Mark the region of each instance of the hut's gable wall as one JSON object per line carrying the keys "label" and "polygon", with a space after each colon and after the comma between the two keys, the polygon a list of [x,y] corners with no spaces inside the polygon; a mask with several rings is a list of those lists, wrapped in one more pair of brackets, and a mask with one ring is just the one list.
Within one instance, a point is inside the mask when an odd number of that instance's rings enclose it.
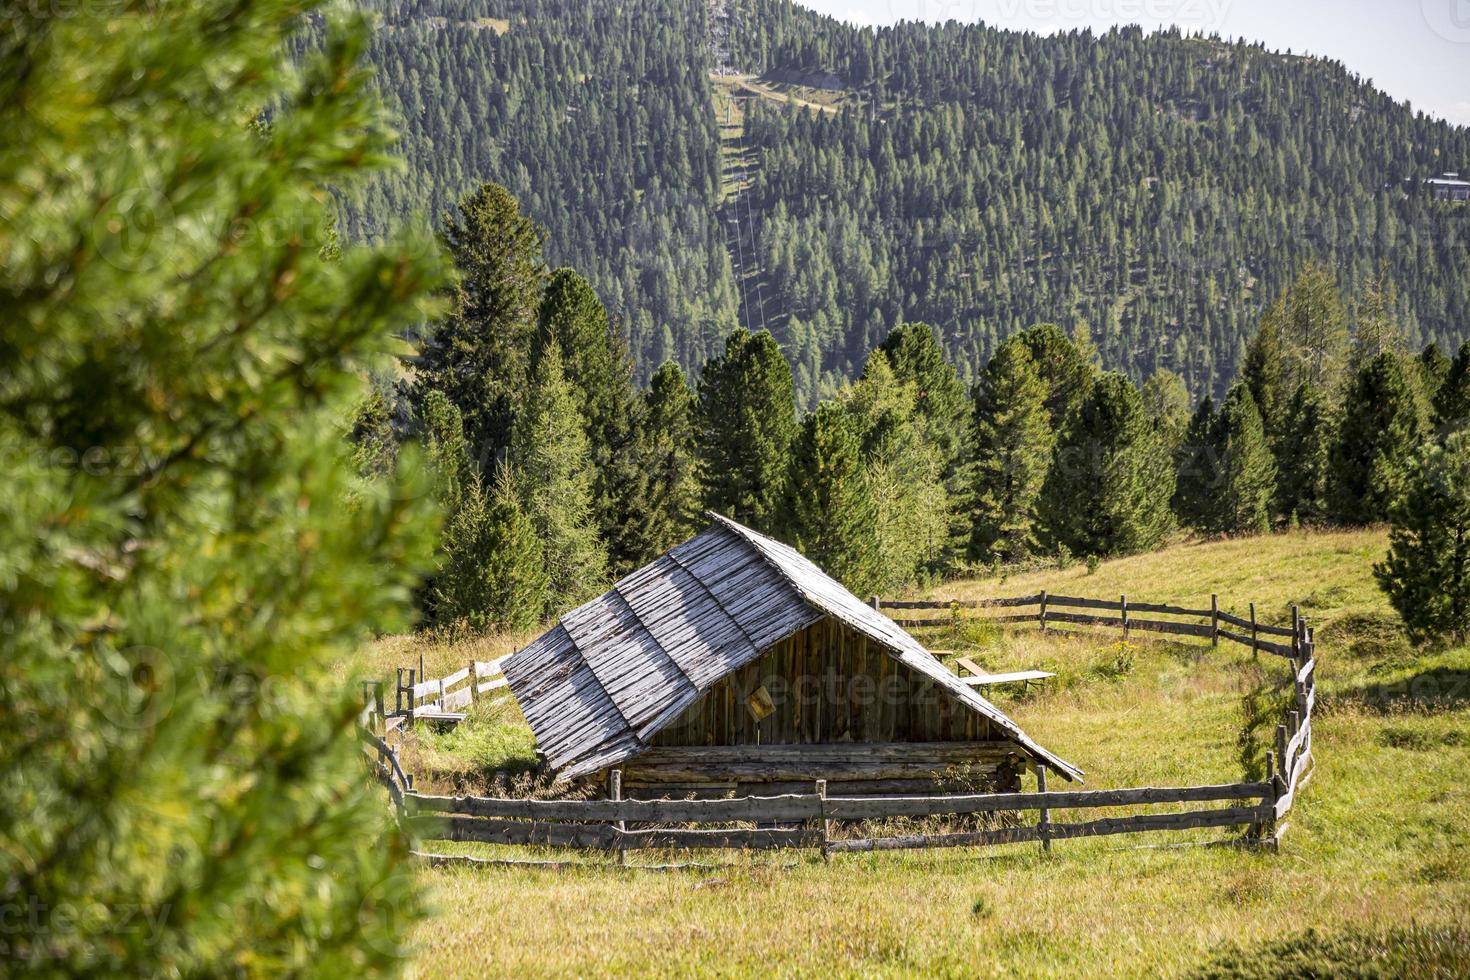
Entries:
{"label": "hut's gable wall", "polygon": [[990,741],[1003,738],[982,715],[962,705],[931,678],[905,665],[868,637],[833,618],[825,618],[764,651],[756,660],[723,678],[653,738],[654,746],[719,746],[842,743]]}

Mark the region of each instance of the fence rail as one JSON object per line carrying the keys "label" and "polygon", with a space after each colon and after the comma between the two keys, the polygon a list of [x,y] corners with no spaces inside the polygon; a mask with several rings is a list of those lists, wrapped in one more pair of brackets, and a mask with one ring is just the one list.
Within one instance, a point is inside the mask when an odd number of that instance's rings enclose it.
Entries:
{"label": "fence rail", "polygon": [[[905,601],[883,604],[883,608],[943,610],[1037,606],[1034,615],[991,617],[1157,631],[1237,643],[1284,657],[1291,666],[1292,706],[1276,729],[1263,781],[1201,786],[1046,791],[1046,767],[1037,766],[1038,791],[980,794],[827,796],[825,780],[815,780],[812,793],[715,799],[623,799],[620,772],[610,774],[608,799],[542,800],[427,795],[416,793],[392,746],[371,731],[363,731],[365,751],[388,790],[401,824],[411,833],[430,839],[619,851],[649,848],[820,848],[824,857],[834,853],[1038,842],[1049,849],[1053,841],[1108,835],[1245,827],[1243,842],[1277,848],[1296,797],[1313,773],[1312,728],[1317,670],[1314,633],[1294,608],[1290,629],[1256,622],[1220,612],[1215,598],[1209,611],[1170,605],[1040,595],[959,603]],[[905,819],[1002,813],[1037,813],[1036,822],[992,829],[849,838],[833,836],[834,823]],[[413,699],[436,696],[442,708],[446,690],[483,689],[492,663],[471,665],[437,681],[400,684],[400,695]],[[1053,822],[1052,812],[1186,805],[1184,811],[1129,813],[1070,822]],[[1208,625],[1131,618],[1134,612],[1211,619]],[[1118,616],[1061,612],[1054,607],[1119,612]],[[1221,621],[1252,630],[1250,637],[1219,628]],[[1262,634],[1289,637],[1289,645],[1259,639]],[[1226,803],[1224,807],[1200,808],[1200,803]],[[374,716],[371,696],[363,717]]]}
{"label": "fence rail", "polygon": [[[1184,607],[1176,604],[1131,601],[1126,595],[1114,600],[1040,593],[1033,595],[972,600],[884,600],[879,596],[871,597],[874,609],[889,610],[944,612],[950,615],[921,617],[910,615],[892,619],[897,625],[909,629],[944,628],[963,621],[1000,624],[1038,622],[1044,629],[1049,624],[1093,626],[1207,638],[1215,645],[1222,639],[1262,652],[1290,658],[1300,656],[1301,619],[1294,606],[1291,627],[1259,622],[1254,603],[1249,605],[1249,619],[1220,609],[1218,596],[1212,595],[1210,609]],[[1022,608],[1036,606],[1036,612],[962,618],[963,611],[997,608]],[[1134,617],[1136,613],[1208,620],[1204,624]],[[1262,637],[1281,637],[1291,642],[1280,643]],[[1119,616],[1097,615],[1115,611]],[[1066,612],[1070,609],[1092,612]]]}
{"label": "fence rail", "polygon": [[[457,670],[440,678],[420,679],[424,672],[421,659],[419,667],[397,668],[394,710],[390,714],[379,698],[376,714],[392,724],[402,723],[411,727],[416,720],[457,721],[463,717],[463,711],[481,698],[508,686],[508,682],[502,675],[502,665],[510,658],[509,654],[490,661],[471,661]],[[501,695],[497,701],[509,695]]]}

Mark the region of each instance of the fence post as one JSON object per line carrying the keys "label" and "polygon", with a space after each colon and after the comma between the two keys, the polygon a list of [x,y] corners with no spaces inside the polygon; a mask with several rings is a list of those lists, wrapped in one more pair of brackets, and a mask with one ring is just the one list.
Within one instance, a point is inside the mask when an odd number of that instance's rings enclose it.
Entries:
{"label": "fence post", "polygon": [[1219,637],[1219,625],[1218,594],[1212,594],[1211,599],[1211,610],[1212,646],[1218,647]]}
{"label": "fence post", "polygon": [[475,660],[471,659],[468,664],[468,675],[470,695],[470,701],[473,705],[477,700],[477,673]]}
{"label": "fence post", "polygon": [[1297,605],[1293,604],[1291,608],[1292,618],[1292,640],[1293,660],[1298,659],[1300,652],[1300,627],[1301,621],[1299,609]]}
{"label": "fence post", "polygon": [[[608,775],[608,798],[615,802],[622,800],[622,774],[620,769],[611,769]],[[621,836],[626,830],[626,822],[618,819],[615,823],[615,827],[619,834],[618,861],[619,865],[626,865],[627,857],[626,848],[622,846]]]}
{"label": "fence post", "polygon": [[1258,629],[1255,602],[1249,603],[1251,627],[1251,642],[1253,659],[1258,657]]}
{"label": "fence post", "polygon": [[871,606],[876,611],[881,611],[881,600],[879,595],[873,595],[871,598]]}
{"label": "fence post", "polygon": [[[1308,711],[1308,700],[1314,689],[1317,669],[1315,667],[1300,687],[1300,708],[1308,724],[1310,724],[1310,715]],[[1315,659],[1315,638],[1314,629],[1309,627],[1306,631],[1306,640],[1304,648],[1304,663]]]}
{"label": "fence post", "polygon": [[407,707],[405,723],[406,727],[412,728],[414,719],[416,698],[415,688],[416,684],[416,673],[414,668],[407,668],[408,680],[408,690]]}
{"label": "fence post", "polygon": [[398,667],[396,671],[395,710],[395,714],[400,714],[403,710],[403,678],[404,668]]}
{"label": "fence post", "polygon": [[1039,608],[1039,619],[1040,629],[1044,632],[1046,629],[1047,605],[1047,594],[1046,590],[1041,590],[1039,594],[1040,595]]}
{"label": "fence post", "polygon": [[1120,603],[1123,635],[1125,642],[1129,637],[1129,620],[1127,596],[1124,593],[1120,598]]}
{"label": "fence post", "polygon": [[819,802],[819,807],[821,814],[821,854],[824,862],[830,861],[830,851],[829,847],[830,835],[830,822],[827,818],[827,781],[823,779],[817,779],[815,785],[815,789]]}
{"label": "fence post", "polygon": [[[1049,808],[1043,806],[1039,811],[1039,829],[1043,850],[1047,852],[1051,851],[1050,826],[1050,819]],[[1036,772],[1038,784],[1038,792],[1043,794],[1047,793],[1047,765],[1038,763],[1036,767]]]}
{"label": "fence post", "polygon": [[1287,748],[1288,736],[1287,725],[1279,724],[1276,730],[1276,745],[1277,773],[1278,779],[1282,779],[1282,774],[1288,770]]}
{"label": "fence post", "polygon": [[1271,787],[1269,795],[1265,798],[1271,808],[1272,816],[1261,821],[1255,828],[1257,840],[1273,836],[1275,831],[1274,810],[1275,803],[1279,796],[1276,768],[1276,755],[1274,751],[1266,751],[1266,763],[1265,782]]}

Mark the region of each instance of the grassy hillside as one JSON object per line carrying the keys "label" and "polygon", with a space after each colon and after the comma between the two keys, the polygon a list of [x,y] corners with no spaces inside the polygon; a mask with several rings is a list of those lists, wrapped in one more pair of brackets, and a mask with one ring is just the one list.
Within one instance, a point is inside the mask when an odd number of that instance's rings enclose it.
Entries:
{"label": "grassy hillside", "polygon": [[[929,974],[1186,975],[1211,969],[1238,975],[1288,956],[1308,970],[1331,971],[1335,957],[1391,975],[1463,975],[1470,966],[1470,940],[1463,911],[1470,899],[1470,793],[1462,778],[1470,758],[1470,650],[1412,651],[1372,582],[1370,565],[1385,549],[1383,532],[1363,531],[1191,544],[1099,566],[950,584],[940,594],[957,597],[1048,591],[1147,600],[1256,599],[1262,620],[1280,621],[1296,599],[1318,627],[1322,704],[1316,726],[1318,772],[1294,812],[1281,854],[1170,845],[1214,835],[1114,838],[1060,842],[1049,856],[1034,846],[836,857],[828,866],[812,855],[699,855],[715,869],[664,873],[618,869],[574,853],[566,870],[504,867],[423,871],[437,915],[419,930],[421,971],[468,976],[490,971],[582,974],[655,968],[664,973]],[[1284,676],[1279,660],[1234,649],[1147,641],[1121,644],[1116,634],[1042,635],[1033,627],[997,628],[964,624],[931,639],[931,647],[964,653],[994,668],[1046,666],[1060,676],[1042,693],[999,698],[1005,710],[1041,742],[1087,770],[1089,787],[1181,784],[1257,775]],[[529,756],[529,732],[504,707],[408,751],[421,768],[475,770]],[[390,640],[366,652],[375,669],[424,653],[430,672],[513,647],[516,638],[498,638],[475,647]],[[493,855],[491,847],[436,843],[434,849]]]}

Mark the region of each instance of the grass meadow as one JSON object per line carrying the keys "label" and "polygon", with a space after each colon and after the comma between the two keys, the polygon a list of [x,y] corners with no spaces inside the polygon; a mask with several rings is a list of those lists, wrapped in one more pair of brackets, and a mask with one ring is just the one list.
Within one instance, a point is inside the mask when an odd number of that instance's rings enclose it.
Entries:
{"label": "grass meadow", "polygon": [[[946,598],[1052,593],[1208,605],[1211,592],[1237,614],[1253,599],[1262,622],[1285,623],[1295,601],[1317,629],[1320,702],[1314,723],[1316,774],[1296,804],[1280,852],[1191,846],[1227,835],[1212,830],[1057,842],[1047,854],[1036,845],[834,856],[826,865],[812,853],[636,854],[633,862],[698,861],[705,867],[668,871],[619,868],[600,855],[515,851],[470,844],[429,843],[429,850],[505,858],[562,859],[559,867],[455,867],[418,870],[434,913],[415,934],[412,971],[421,976],[645,974],[1193,976],[1463,976],[1470,972],[1470,786],[1470,650],[1415,650],[1408,645],[1370,573],[1387,542],[1379,530],[1181,543],[1164,551],[1105,563],[948,583],[928,595]],[[1113,631],[1044,634],[1033,625],[1001,628],[964,620],[924,637],[931,647],[969,657],[993,671],[1041,667],[1059,675],[1042,690],[995,695],[996,702],[1036,739],[1086,771],[1088,788],[1177,785],[1259,778],[1286,689],[1283,662],[1228,645],[1121,638]],[[409,736],[404,763],[426,789],[483,792],[498,788],[489,771],[530,766],[535,743],[511,703],[480,708],[453,734]],[[514,649],[528,637],[388,638],[363,651],[360,670],[379,676],[422,657],[431,677]]]}

